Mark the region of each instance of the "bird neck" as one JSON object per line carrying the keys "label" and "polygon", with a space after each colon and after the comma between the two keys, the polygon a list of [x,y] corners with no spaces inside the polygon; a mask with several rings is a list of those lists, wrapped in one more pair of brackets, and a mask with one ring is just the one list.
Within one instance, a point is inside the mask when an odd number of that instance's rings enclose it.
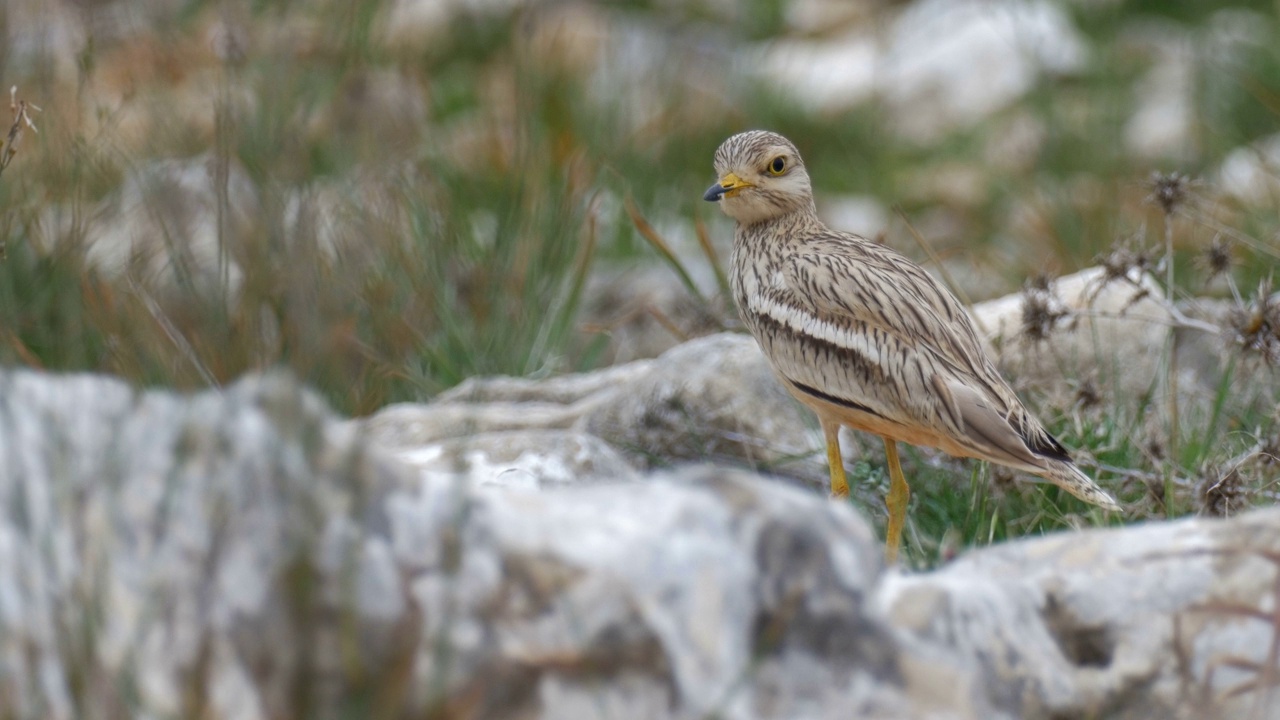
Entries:
{"label": "bird neck", "polygon": [[807,204],[791,212],[773,216],[750,223],[738,223],[737,234],[742,240],[770,240],[775,241],[797,236],[797,234],[813,234],[825,231],[826,227],[818,217],[813,201],[809,200]]}

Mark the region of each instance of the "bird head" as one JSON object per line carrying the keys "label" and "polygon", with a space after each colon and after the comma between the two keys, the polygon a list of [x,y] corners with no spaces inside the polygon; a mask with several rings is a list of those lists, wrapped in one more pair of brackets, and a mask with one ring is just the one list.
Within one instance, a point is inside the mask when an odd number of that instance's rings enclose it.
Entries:
{"label": "bird head", "polygon": [[733,135],[721,144],[714,156],[714,167],[719,179],[704,194],[704,200],[719,203],[723,211],[742,225],[748,225],[804,210],[812,212],[814,207],[810,179],[797,149],[789,140],[773,132],[754,130]]}

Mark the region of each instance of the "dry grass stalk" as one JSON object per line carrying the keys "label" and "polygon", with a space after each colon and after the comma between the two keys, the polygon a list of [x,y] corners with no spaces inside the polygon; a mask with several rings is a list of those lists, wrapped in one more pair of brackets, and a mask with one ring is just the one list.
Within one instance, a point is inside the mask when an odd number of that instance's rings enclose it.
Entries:
{"label": "dry grass stalk", "polygon": [[6,169],[16,154],[27,128],[37,133],[39,132],[30,116],[30,110],[41,111],[39,107],[24,100],[17,100],[16,95],[16,85],[11,87],[11,101],[10,108],[13,114],[13,121],[6,138],[0,146],[0,175]]}
{"label": "dry grass stalk", "polygon": [[691,294],[700,301],[705,300],[689,273],[666,241],[647,220],[636,205],[632,197],[628,194],[624,201],[624,207],[633,225],[642,237],[649,242],[675,271]]}

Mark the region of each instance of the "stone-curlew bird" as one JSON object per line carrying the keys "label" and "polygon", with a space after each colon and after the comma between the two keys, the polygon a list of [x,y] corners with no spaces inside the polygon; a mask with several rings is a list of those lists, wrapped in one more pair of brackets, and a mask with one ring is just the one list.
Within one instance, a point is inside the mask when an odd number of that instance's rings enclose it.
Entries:
{"label": "stone-curlew bird", "polygon": [[730,137],[717,149],[713,163],[719,180],[703,195],[737,222],[733,244],[731,286],[741,315],[784,385],[798,399],[817,413],[826,441],[833,496],[846,496],[849,492],[837,436],[841,425],[883,437],[890,471],[886,556],[895,561],[910,493],[899,463],[896,442],[935,447],[956,456],[974,457],[1040,476],[1082,499],[1108,509],[1119,509],[1114,499],[1074,465],[1067,450],[1027,411],[984,351],[971,320],[959,301],[921,267],[893,250],[860,237],[827,228],[817,216],[809,177],[796,147],[780,134],[753,130]]}

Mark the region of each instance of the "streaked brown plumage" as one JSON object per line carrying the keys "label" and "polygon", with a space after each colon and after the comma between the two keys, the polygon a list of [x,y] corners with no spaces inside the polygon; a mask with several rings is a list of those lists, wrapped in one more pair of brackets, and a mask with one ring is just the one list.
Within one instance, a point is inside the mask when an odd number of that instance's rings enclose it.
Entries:
{"label": "streaked brown plumage", "polygon": [[909,491],[897,465],[896,441],[935,447],[954,455],[983,459],[1043,477],[1086,501],[1117,510],[1116,502],[1073,464],[1066,449],[1027,411],[986,354],[968,315],[957,299],[922,268],[895,251],[852,234],[829,230],[817,217],[809,178],[795,145],[776,133],[752,131],[732,136],[717,149],[714,162],[719,181],[704,194],[738,222],[733,245],[731,285],[743,319],[787,389],[819,415],[827,441],[834,495],[848,494],[836,436],[841,425],[883,436],[893,478],[889,498],[888,555],[896,556]]}

